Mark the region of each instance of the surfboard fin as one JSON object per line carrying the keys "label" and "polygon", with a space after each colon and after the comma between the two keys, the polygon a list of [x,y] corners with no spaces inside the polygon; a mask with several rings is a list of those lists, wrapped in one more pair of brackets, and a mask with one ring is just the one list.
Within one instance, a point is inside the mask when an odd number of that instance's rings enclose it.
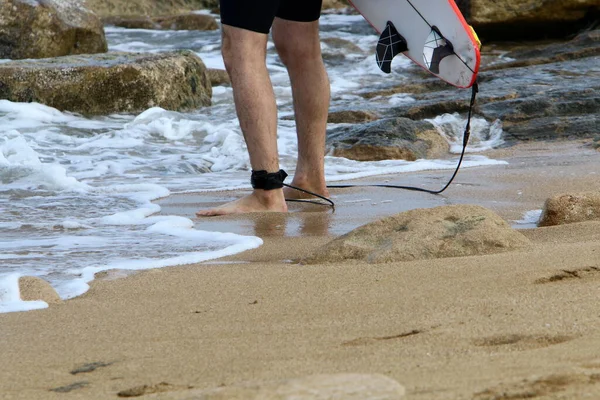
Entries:
{"label": "surfboard fin", "polygon": [[447,57],[455,54],[453,46],[451,42],[445,39],[437,27],[433,26],[425,45],[423,55],[425,63],[431,72],[435,74],[440,74],[440,64],[443,59]]}
{"label": "surfboard fin", "polygon": [[378,67],[385,73],[391,73],[391,63],[394,57],[399,54],[408,50],[407,42],[403,36],[398,33],[392,22],[388,21],[386,27],[382,33],[377,44],[376,51],[376,59]]}

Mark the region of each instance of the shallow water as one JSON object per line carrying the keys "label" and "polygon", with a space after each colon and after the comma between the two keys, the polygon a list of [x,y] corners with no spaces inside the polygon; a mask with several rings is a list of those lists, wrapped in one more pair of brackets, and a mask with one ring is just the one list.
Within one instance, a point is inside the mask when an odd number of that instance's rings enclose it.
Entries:
{"label": "shallow water", "polygon": [[[199,262],[256,247],[262,243],[260,238],[195,230],[190,219],[178,216],[156,215],[161,207],[151,201],[176,193],[243,188],[248,188],[248,157],[233,106],[231,88],[214,87],[212,107],[181,113],[152,108],[138,115],[115,115],[92,118],[61,112],[43,105],[18,103],[0,100],[0,301],[0,312],[45,307],[45,302],[20,303],[16,281],[19,275],[39,276],[51,282],[63,299],[70,298],[85,292],[94,273],[113,268],[140,269]],[[394,73],[388,76],[378,71],[374,59],[375,33],[359,16],[327,15],[321,21],[323,39],[345,39],[347,46],[331,40],[322,46],[332,86],[332,109],[380,109],[413,101],[409,95],[401,94],[367,100],[356,93],[418,79],[419,71],[408,59],[398,58],[394,63]],[[110,51],[157,52],[188,48],[198,53],[209,68],[222,68],[219,31],[206,32],[132,30],[106,27]],[[330,182],[385,174],[427,170],[449,170],[455,168],[456,158],[437,160],[360,162],[328,156],[326,160],[326,175]],[[291,92],[287,75],[270,42],[268,62],[281,117],[292,115]],[[491,124],[480,118],[474,118],[472,153],[502,144],[502,123]],[[297,149],[294,121],[280,120],[278,141],[282,168],[293,173]],[[444,115],[431,120],[452,145],[452,151],[457,153],[465,121],[463,115]],[[467,156],[464,167],[498,164],[502,162],[475,155]]]}

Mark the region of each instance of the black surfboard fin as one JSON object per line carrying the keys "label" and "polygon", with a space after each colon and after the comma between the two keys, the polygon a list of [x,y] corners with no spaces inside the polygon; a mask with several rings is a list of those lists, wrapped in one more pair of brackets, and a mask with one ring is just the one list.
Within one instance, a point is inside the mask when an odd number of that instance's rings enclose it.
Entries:
{"label": "black surfboard fin", "polygon": [[440,72],[440,64],[443,59],[447,57],[455,54],[453,44],[444,37],[436,26],[432,26],[431,31],[426,43],[424,53],[425,62],[431,72],[438,75]]}
{"label": "black surfboard fin", "polygon": [[389,74],[391,71],[391,63],[394,57],[399,54],[408,50],[407,42],[403,36],[398,33],[392,22],[388,21],[386,26],[379,39],[376,50],[376,59],[378,67],[384,72]]}

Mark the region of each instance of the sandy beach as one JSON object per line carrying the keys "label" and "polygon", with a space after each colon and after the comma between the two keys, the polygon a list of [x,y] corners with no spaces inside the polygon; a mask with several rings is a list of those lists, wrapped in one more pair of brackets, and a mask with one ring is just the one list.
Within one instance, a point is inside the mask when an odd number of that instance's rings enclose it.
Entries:
{"label": "sandy beach", "polygon": [[[493,210],[512,225],[527,211],[541,209],[545,200],[554,194],[598,190],[598,153],[582,141],[526,143],[485,153],[491,158],[509,161],[507,165],[463,169],[452,187],[442,196],[372,188],[333,191],[337,211],[293,206],[289,214],[234,216],[195,220],[197,229],[255,235],[264,239],[264,245],[255,250],[203,264],[152,270],[133,274],[113,270],[96,280],[87,294],[43,310],[0,315],[0,399],[110,399],[131,388],[163,384],[165,398],[182,398],[188,390],[298,377],[315,374],[350,373],[384,374],[406,387],[406,399],[600,399],[600,243],[600,221],[521,230],[534,244],[528,249],[490,255],[382,264],[348,263],[304,266],[297,261],[328,241],[363,224],[410,209],[452,204],[477,204]],[[172,196],[160,202],[162,213],[192,217],[195,211],[240,195],[239,191]],[[449,173],[436,171],[358,181],[441,186]]]}

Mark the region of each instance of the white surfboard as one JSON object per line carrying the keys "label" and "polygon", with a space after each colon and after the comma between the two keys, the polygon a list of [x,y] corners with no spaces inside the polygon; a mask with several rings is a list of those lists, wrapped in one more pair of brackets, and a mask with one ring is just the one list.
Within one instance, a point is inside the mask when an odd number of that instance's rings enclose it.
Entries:
{"label": "white surfboard", "polygon": [[480,56],[478,40],[453,0],[350,0],[353,5],[381,35],[377,51],[377,62],[381,69],[389,73],[391,60],[397,53],[402,53],[428,71],[454,86],[465,88],[471,87],[475,82],[480,64]]}

